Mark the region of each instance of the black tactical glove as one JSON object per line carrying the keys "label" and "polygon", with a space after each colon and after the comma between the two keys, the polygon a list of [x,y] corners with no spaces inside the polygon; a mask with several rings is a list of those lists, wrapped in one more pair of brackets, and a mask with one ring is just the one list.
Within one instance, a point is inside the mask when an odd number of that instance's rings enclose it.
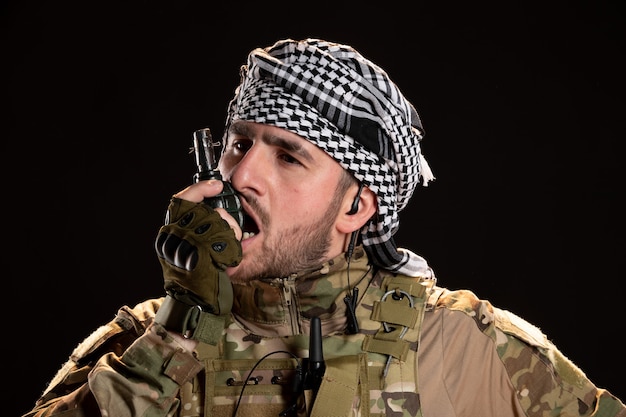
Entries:
{"label": "black tactical glove", "polygon": [[242,255],[241,245],[230,226],[214,209],[203,203],[194,203],[172,196],[166,216],[165,225],[161,227],[155,243],[155,248],[161,264],[165,281],[164,287],[168,295],[176,300],[192,306],[199,306],[202,311],[222,316],[230,312],[233,300],[232,285],[225,271],[226,267],[239,265]]}

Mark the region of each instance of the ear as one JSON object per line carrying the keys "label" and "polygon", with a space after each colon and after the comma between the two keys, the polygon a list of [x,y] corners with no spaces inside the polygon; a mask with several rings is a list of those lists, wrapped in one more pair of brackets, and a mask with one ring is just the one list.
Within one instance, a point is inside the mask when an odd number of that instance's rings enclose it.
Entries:
{"label": "ear", "polygon": [[353,187],[343,198],[340,214],[339,212],[336,226],[338,231],[348,234],[360,229],[377,211],[377,196],[367,187],[365,186],[358,197],[358,204],[356,207],[356,212],[351,211],[358,192],[358,186]]}

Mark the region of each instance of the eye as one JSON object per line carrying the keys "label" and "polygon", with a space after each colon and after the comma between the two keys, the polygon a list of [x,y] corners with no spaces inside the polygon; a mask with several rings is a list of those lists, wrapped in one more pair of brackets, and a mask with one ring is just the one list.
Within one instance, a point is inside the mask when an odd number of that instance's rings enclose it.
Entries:
{"label": "eye", "polygon": [[280,153],[278,157],[285,162],[289,164],[292,164],[301,165],[300,161],[292,156],[291,154],[287,153]]}
{"label": "eye", "polygon": [[242,155],[246,153],[250,149],[252,145],[252,141],[244,139],[237,139],[239,140],[234,140],[231,144],[232,149],[234,153],[238,155]]}

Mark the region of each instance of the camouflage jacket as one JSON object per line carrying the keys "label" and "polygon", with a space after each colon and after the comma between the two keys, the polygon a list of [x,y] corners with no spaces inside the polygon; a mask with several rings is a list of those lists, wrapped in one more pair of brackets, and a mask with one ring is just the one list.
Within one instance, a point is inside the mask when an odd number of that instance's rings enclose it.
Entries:
{"label": "camouflage jacket", "polygon": [[[27,416],[235,416],[303,416],[496,416],[626,416],[625,405],[607,391],[596,387],[538,329],[506,310],[498,309],[466,290],[452,291],[436,286],[433,279],[403,277],[372,269],[363,251],[358,249],[348,271],[344,257],[338,257],[317,269],[285,278],[252,282],[248,285],[235,285],[233,313],[217,346],[201,343],[193,353],[183,350],[153,318],[163,299],[148,300],[132,308],[122,307],[114,320],[97,330],[77,347]],[[295,382],[307,376],[311,317],[321,318],[325,371],[319,385]],[[357,334],[346,334],[347,306],[345,299],[349,287],[359,299],[355,311],[359,328]]]}

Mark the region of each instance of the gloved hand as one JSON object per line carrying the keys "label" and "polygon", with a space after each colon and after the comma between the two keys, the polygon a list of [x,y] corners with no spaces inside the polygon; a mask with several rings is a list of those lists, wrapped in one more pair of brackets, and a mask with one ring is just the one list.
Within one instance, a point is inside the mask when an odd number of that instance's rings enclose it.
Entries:
{"label": "gloved hand", "polygon": [[214,209],[203,203],[195,203],[172,196],[166,216],[165,225],[161,227],[155,243],[155,248],[161,264],[165,281],[164,286],[167,293],[174,298],[189,305],[198,305],[205,311],[219,315],[228,313],[231,309],[233,300],[232,285],[225,271],[226,267],[239,265],[242,255],[241,245],[230,226]]}

